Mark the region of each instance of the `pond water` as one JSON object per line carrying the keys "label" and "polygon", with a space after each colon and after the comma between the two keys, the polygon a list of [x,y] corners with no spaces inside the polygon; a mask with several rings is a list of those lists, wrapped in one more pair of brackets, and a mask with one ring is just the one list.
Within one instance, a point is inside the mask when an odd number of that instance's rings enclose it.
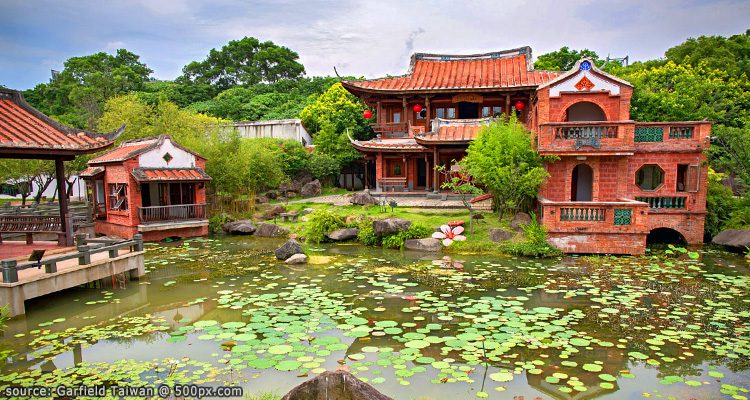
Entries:
{"label": "pond water", "polygon": [[343,366],[394,399],[544,398],[631,399],[647,397],[685,399],[750,398],[750,272],[745,260],[736,255],[709,249],[698,252],[667,251],[646,257],[568,257],[551,261],[493,256],[454,256],[461,264],[436,265],[429,256],[350,245],[331,245],[313,249],[309,266],[288,266],[275,260],[272,253],[281,241],[236,237],[196,240],[148,247],[146,277],[138,281],[113,280],[103,287],[78,288],[27,302],[27,317],[9,321],[0,348],[0,386],[42,384],[50,386],[132,382],[136,386],[163,382],[242,386],[247,394],[272,392],[282,394],[315,374]]}

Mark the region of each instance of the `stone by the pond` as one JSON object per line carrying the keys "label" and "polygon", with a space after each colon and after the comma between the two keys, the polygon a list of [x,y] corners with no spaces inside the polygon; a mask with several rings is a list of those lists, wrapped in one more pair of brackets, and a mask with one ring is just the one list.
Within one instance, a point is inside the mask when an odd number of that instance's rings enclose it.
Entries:
{"label": "stone by the pond", "polygon": [[529,214],[522,212],[518,212],[512,219],[510,225],[512,229],[516,230],[520,230],[522,225],[526,225],[530,223],[531,223],[531,218]]}
{"label": "stone by the pond", "polygon": [[274,224],[264,223],[258,226],[255,232],[255,236],[264,237],[284,237],[288,236],[289,232],[288,230],[280,226]]}
{"label": "stone by the pond", "polygon": [[258,204],[264,204],[269,203],[269,199],[267,197],[260,195],[256,197],[255,202]]}
{"label": "stone by the pond", "polygon": [[294,388],[281,398],[283,400],[393,400],[393,399],[379,392],[372,386],[359,380],[350,373],[346,371],[327,371],[313,378],[302,383]]}
{"label": "stone by the pond", "polygon": [[743,249],[750,247],[750,229],[730,229],[719,232],[712,240],[713,244],[721,245]]}
{"label": "stone by the pond", "polygon": [[305,208],[299,212],[300,216],[302,216],[310,214],[315,211],[313,208]]}
{"label": "stone by the pond", "polygon": [[295,254],[291,256],[285,260],[285,263],[292,265],[303,264],[307,263],[308,259],[308,258],[305,254],[299,253],[300,254]]}
{"label": "stone by the pond", "polygon": [[282,213],[286,211],[286,208],[282,205],[274,205],[271,207],[265,212],[264,217],[266,219],[272,219]]}
{"label": "stone by the pond", "polygon": [[257,229],[251,220],[239,220],[224,224],[222,228],[226,232],[233,234],[245,234],[249,235],[254,233]]}
{"label": "stone by the pond", "polygon": [[266,191],[265,196],[270,199],[275,199],[278,197],[278,193],[275,191],[271,190],[267,192]]}
{"label": "stone by the pond", "polygon": [[293,255],[301,253],[304,253],[303,249],[300,243],[293,239],[288,239],[282,246],[275,250],[275,255],[277,259],[282,260],[286,260]]}
{"label": "stone by the pond", "polygon": [[431,252],[439,252],[441,248],[440,240],[433,238],[424,238],[422,239],[409,239],[404,242],[404,248],[409,250],[413,250]]}
{"label": "stone by the pond", "polygon": [[327,234],[328,238],[335,241],[343,241],[352,239],[356,238],[359,233],[359,228],[342,228],[344,229],[339,229],[332,231]]}
{"label": "stone by the pond", "polygon": [[300,195],[305,198],[315,197],[320,195],[322,191],[322,187],[320,181],[316,179],[304,185],[300,190]]}
{"label": "stone by the pond", "polygon": [[491,228],[489,231],[489,237],[491,241],[498,242],[508,240],[512,238],[515,234],[515,233],[499,228]]}
{"label": "stone by the pond", "polygon": [[412,222],[410,221],[397,218],[387,218],[389,219],[379,220],[373,221],[373,229],[375,234],[379,236],[383,236],[404,231],[406,231],[411,226]]}
{"label": "stone by the pond", "polygon": [[378,203],[377,199],[374,197],[367,190],[365,191],[356,193],[351,197],[350,202],[356,205],[369,205]]}

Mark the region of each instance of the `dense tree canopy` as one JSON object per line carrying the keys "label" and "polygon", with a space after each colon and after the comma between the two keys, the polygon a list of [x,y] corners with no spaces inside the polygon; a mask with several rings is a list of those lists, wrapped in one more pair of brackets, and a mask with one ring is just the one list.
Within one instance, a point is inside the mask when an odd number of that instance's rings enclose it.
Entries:
{"label": "dense tree canopy", "polygon": [[269,41],[262,42],[252,37],[246,37],[242,39],[231,41],[219,50],[212,49],[205,60],[191,62],[183,68],[183,81],[210,85],[215,88],[217,92],[225,90],[237,85],[253,85],[259,83],[274,83],[284,79],[296,79],[304,76],[304,67],[298,61],[298,53]]}
{"label": "dense tree canopy", "polygon": [[535,69],[543,70],[566,71],[571,69],[576,62],[582,58],[591,58],[597,66],[602,66],[605,60],[601,60],[596,52],[588,49],[579,50],[581,51],[571,49],[566,46],[559,50],[540,55],[537,59],[534,65]]}

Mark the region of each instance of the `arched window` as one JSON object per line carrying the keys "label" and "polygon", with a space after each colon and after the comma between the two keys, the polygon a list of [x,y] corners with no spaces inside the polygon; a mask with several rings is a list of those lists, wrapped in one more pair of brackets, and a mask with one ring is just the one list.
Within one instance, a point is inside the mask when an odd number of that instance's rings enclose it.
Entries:
{"label": "arched window", "polygon": [[572,172],[571,191],[571,201],[592,201],[593,195],[593,170],[588,164],[580,164],[575,166]]}
{"label": "arched window", "polygon": [[577,121],[606,121],[606,116],[603,110],[597,105],[591,102],[583,101],[571,105],[566,111],[566,121],[572,122]]}

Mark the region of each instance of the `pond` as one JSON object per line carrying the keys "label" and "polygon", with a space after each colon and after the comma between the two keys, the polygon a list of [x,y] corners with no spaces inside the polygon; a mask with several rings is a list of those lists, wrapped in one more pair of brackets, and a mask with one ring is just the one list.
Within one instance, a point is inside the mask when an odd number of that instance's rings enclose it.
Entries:
{"label": "pond", "polygon": [[742,257],[711,249],[694,252],[671,250],[644,257],[567,257],[550,261],[496,256],[454,256],[453,263],[433,263],[435,257],[352,245],[322,245],[312,250],[309,266],[288,266],[275,260],[272,251],[282,242],[255,238],[218,237],[148,247],[147,276],[139,281],[112,280],[102,287],[78,288],[27,302],[27,317],[9,321],[3,338],[0,385],[68,385],[125,383],[138,386],[164,382],[243,386],[246,394],[282,393],[323,371],[344,367],[394,399],[549,398],[625,399],[649,397],[684,399],[750,398],[750,270]]}

